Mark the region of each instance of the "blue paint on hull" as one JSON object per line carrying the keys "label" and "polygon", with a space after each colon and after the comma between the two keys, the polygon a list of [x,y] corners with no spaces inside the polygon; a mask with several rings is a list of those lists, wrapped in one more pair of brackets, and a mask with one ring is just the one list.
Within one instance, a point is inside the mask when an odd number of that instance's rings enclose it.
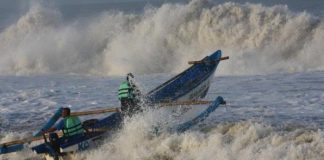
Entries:
{"label": "blue paint on hull", "polygon": [[17,145],[6,146],[0,147],[0,154],[4,154],[18,151],[23,149],[24,145],[23,147],[23,144],[15,144]]}
{"label": "blue paint on hull", "polygon": [[153,103],[157,103],[165,101],[173,101],[178,99],[185,95],[194,89],[199,85],[205,81],[211,76],[212,76],[216,69],[220,61],[216,61],[221,58],[222,54],[220,50],[217,50],[217,51],[201,60],[206,63],[204,63],[196,64],[192,66],[178,75],[169,80],[156,88],[149,92],[146,96],[147,97],[149,102]]}
{"label": "blue paint on hull", "polygon": [[[59,147],[63,149],[71,146],[74,145],[82,143],[84,141],[89,140],[93,138],[99,138],[103,136],[107,131],[115,130],[121,126],[122,122],[122,115],[120,112],[116,112],[109,116],[100,120],[99,120],[94,124],[89,127],[90,130],[94,130],[99,129],[102,131],[94,132],[93,132],[75,135],[67,138],[63,137],[59,138],[56,142],[59,146]],[[38,154],[42,154],[47,153],[56,154],[52,152],[53,148],[50,147],[50,144],[46,143],[44,143],[31,148],[33,149],[32,150]],[[87,148],[83,146],[78,146],[78,150],[83,150]]]}

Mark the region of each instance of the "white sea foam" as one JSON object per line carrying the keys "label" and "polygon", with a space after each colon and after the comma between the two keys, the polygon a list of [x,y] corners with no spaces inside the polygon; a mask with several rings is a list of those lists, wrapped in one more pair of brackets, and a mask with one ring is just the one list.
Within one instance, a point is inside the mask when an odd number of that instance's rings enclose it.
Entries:
{"label": "white sea foam", "polygon": [[279,72],[289,72],[319,70],[324,70],[323,61],[324,24],[320,19],[306,12],[295,13],[289,10],[287,6],[281,5],[266,7],[260,4],[249,4],[227,3],[219,4],[201,0],[194,0],[187,4],[165,4],[158,8],[147,7],[143,13],[134,14],[115,11],[102,12],[93,17],[66,22],[62,20],[62,16],[59,10],[39,5],[32,5],[29,11],[16,22],[8,27],[0,33],[0,74],[14,74],[18,75],[50,73],[72,73],[105,75],[124,74],[128,72],[143,73],[170,72],[177,72],[187,67],[187,61],[199,59],[218,49],[223,50],[225,56],[230,56],[231,60],[223,63],[219,71],[223,74],[263,74]]}
{"label": "white sea foam", "polygon": [[277,131],[273,128],[267,125],[248,122],[218,124],[213,127],[205,128],[198,131],[192,131],[181,134],[174,134],[164,133],[158,136],[154,136],[151,131],[153,129],[147,126],[151,125],[149,119],[141,120],[136,119],[130,122],[126,123],[124,128],[115,136],[107,141],[99,148],[86,153],[80,154],[76,157],[88,159],[103,160],[108,158],[117,160],[124,159],[172,159],[176,160],[187,159],[198,159],[196,160],[215,159],[229,160],[238,159],[263,159],[267,160],[278,159],[296,159],[300,160],[309,159],[320,160],[324,155],[323,149],[324,139],[324,134],[322,130],[312,131],[308,131],[299,129],[287,131]]}
{"label": "white sea foam", "polygon": [[[26,146],[26,149],[23,150],[19,152],[13,153],[8,154],[0,155],[0,159],[3,160],[21,160],[31,158],[29,159],[34,159],[36,160],[41,158],[40,156],[36,155],[29,149],[27,147],[29,144],[24,145]],[[3,143],[19,139],[26,138],[31,136],[31,133],[25,132],[15,133],[17,132],[1,132],[0,137],[0,143]]]}
{"label": "white sea foam", "polygon": [[[136,118],[127,122],[122,130],[118,132],[112,137],[105,140],[104,144],[95,149],[76,154],[74,159],[104,160],[108,158],[114,160],[129,159],[133,160],[142,159],[172,159],[176,160],[187,159],[198,159],[196,160],[215,159],[231,160],[240,159],[246,160],[253,159],[261,159],[270,160],[274,159],[303,160],[320,160],[324,155],[323,149],[324,145],[324,132],[321,130],[304,130],[296,128],[279,131],[267,125],[263,124],[249,122],[229,123],[220,124],[187,132],[183,134],[171,134],[166,132],[157,136],[152,131],[152,123],[145,118],[139,119]],[[0,156],[3,159],[16,159],[18,160],[28,158],[39,159],[42,157],[36,155],[29,150]]]}

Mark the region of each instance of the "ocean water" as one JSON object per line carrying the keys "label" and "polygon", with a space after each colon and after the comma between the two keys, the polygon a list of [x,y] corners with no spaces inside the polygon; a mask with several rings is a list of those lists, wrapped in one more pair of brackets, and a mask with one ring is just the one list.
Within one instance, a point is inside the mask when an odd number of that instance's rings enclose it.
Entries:
{"label": "ocean water", "polygon": [[[77,159],[201,159],[316,159],[320,160],[324,155],[323,151],[324,143],[324,107],[324,72],[308,72],[304,73],[276,74],[252,76],[217,76],[213,79],[210,90],[206,99],[212,100],[221,94],[228,104],[219,108],[205,121],[184,134],[175,134],[165,131],[158,136],[152,132],[154,127],[162,124],[162,128],[172,128],[181,122],[164,110],[147,111],[131,119],[127,119],[123,128],[105,141],[103,145],[88,152],[77,154]],[[122,79],[118,77],[103,77],[60,75],[43,76],[11,77],[5,76],[0,78],[1,89],[1,107],[0,118],[1,142],[28,136],[51,116],[59,106],[70,106],[75,111],[118,106],[118,101],[116,97],[118,84]],[[147,91],[169,78],[168,74],[152,74],[138,77],[137,81],[143,91]],[[3,155],[2,159],[23,159],[27,157],[40,158],[29,150],[19,153]],[[227,62],[222,62],[218,68],[223,68],[222,64]],[[195,109],[204,106],[194,106]],[[106,115],[94,116],[98,118]],[[84,119],[95,117],[83,117]]]}
{"label": "ocean water", "polygon": [[[228,104],[219,108],[205,121],[184,134],[175,134],[164,131],[158,136],[151,131],[158,124],[164,128],[175,126],[179,123],[179,117],[171,115],[166,110],[149,110],[131,119],[127,119],[123,128],[110,137],[99,147],[86,152],[76,154],[75,159],[117,159],[148,159],[174,160],[193,159],[248,160],[255,159],[322,160],[324,156],[324,46],[323,1],[311,2],[299,0],[244,1],[204,0],[182,1],[143,1],[139,0],[109,1],[98,0],[90,1],[24,1],[0,1],[0,143],[28,136],[51,116],[58,107],[68,106],[74,111],[108,107],[118,107],[117,90],[126,73],[133,72],[141,89],[146,92],[188,67],[187,61],[200,59],[218,49],[223,50],[223,56],[230,56],[230,60],[222,61],[219,65],[209,91],[205,99],[210,100],[222,95]],[[0,159],[40,159],[41,157],[27,150],[17,153],[1,155]]]}

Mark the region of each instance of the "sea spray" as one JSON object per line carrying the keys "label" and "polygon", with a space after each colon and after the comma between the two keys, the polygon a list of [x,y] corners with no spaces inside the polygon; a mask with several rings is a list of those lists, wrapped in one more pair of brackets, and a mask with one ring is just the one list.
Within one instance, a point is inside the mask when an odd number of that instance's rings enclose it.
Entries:
{"label": "sea spray", "polygon": [[187,67],[187,60],[198,60],[218,49],[223,50],[225,56],[231,56],[231,61],[224,62],[219,69],[219,73],[232,75],[243,74],[264,74],[280,72],[293,72],[319,70],[323,70],[323,58],[322,54],[324,37],[324,26],[321,19],[306,12],[293,12],[284,5],[266,6],[251,3],[241,4],[228,2],[220,4],[201,0],[195,0],[186,4],[166,3],[159,7],[147,6],[142,13],[128,13],[121,11],[107,11],[99,13],[95,16],[84,18],[77,18],[70,21],[64,21],[59,10],[54,7],[46,7],[42,5],[32,5],[29,11],[16,22],[9,26],[0,33],[0,74],[24,75],[50,73],[70,73],[104,75],[122,75],[130,72],[139,73],[178,72]]}
{"label": "sea spray", "polygon": [[199,130],[193,130],[180,134],[164,133],[158,136],[152,136],[150,133],[151,127],[146,128],[150,122],[136,119],[132,122],[126,123],[124,128],[113,138],[105,142],[102,146],[97,149],[77,156],[84,158],[97,160],[106,159],[175,159],[173,160],[182,159],[222,159],[226,160],[233,159],[264,159],[268,160],[275,159],[320,159],[323,155],[324,133],[320,130],[301,130],[299,129],[287,131],[281,131],[268,125],[246,121],[237,123],[226,123],[216,124],[206,132]]}
{"label": "sea spray", "polygon": [[[193,130],[180,134],[164,133],[157,136],[152,133],[152,123],[146,120],[150,119],[136,117],[136,118],[127,120],[122,129],[118,131],[111,137],[105,139],[103,144],[97,148],[80,153],[75,154],[75,159],[103,160],[108,158],[113,160],[128,159],[134,160],[141,159],[172,159],[176,160],[185,159],[195,159],[199,160],[210,159],[221,159],[225,160],[242,159],[246,160],[251,159],[263,159],[268,160],[277,159],[318,160],[324,156],[323,147],[324,149],[324,132],[321,130],[305,130],[298,128],[291,130],[279,130],[270,126],[265,124],[246,121],[235,123],[222,123],[211,126],[208,131],[199,129]],[[16,159],[18,160],[32,157],[32,159],[39,159],[42,157],[36,155],[30,151],[26,150],[24,151],[5,155],[1,155],[1,159]]]}
{"label": "sea spray", "polygon": [[[0,159],[3,160],[23,160],[27,159],[40,160],[41,158],[41,156],[37,155],[30,150],[30,146],[37,144],[38,143],[30,143],[23,146],[26,147],[22,150],[18,152],[13,153],[5,154],[0,155]],[[15,132],[1,132],[0,135],[0,144],[3,143],[21,139],[30,137],[33,135],[29,132],[23,132],[19,133]]]}

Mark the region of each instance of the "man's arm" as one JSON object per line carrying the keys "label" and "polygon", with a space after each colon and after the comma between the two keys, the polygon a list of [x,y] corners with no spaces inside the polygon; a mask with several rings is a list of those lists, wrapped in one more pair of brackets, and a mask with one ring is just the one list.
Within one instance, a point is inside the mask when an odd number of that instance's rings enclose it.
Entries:
{"label": "man's arm", "polygon": [[42,130],[43,135],[45,133],[53,132],[57,129],[54,127],[52,127],[46,130]]}
{"label": "man's arm", "polygon": [[57,130],[62,130],[64,127],[64,120],[61,120],[58,124],[53,127],[50,128],[46,130],[41,131],[44,133],[46,133],[53,132]]}

